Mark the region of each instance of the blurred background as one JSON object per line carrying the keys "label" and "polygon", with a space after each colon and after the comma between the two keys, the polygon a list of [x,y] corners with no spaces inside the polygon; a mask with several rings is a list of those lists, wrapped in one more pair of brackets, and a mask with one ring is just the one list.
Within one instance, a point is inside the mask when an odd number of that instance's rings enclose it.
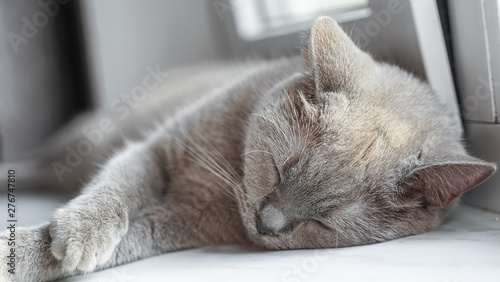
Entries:
{"label": "blurred background", "polygon": [[[500,105],[500,32],[498,0],[457,1],[435,0],[177,0],[57,0],[19,1],[0,0],[0,76],[0,135],[2,168],[37,158],[44,143],[79,114],[112,107],[137,86],[142,84],[146,73],[169,72],[177,67],[207,62],[241,60],[258,57],[269,58],[286,55],[298,55],[302,34],[310,28],[314,19],[321,15],[328,15],[337,20],[361,48],[372,53],[376,59],[396,64],[429,82],[443,102],[455,111],[457,118],[464,120],[465,138],[473,152],[480,157],[497,162],[500,158],[498,147],[500,140],[499,119],[497,109]],[[500,191],[497,176],[468,196],[465,200],[480,206],[500,211]]]}

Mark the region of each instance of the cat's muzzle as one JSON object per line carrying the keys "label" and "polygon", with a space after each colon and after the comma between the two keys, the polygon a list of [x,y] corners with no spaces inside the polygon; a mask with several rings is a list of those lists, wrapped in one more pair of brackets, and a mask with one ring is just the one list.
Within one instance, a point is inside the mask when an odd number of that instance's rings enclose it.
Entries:
{"label": "cat's muzzle", "polygon": [[256,219],[256,225],[258,233],[262,235],[276,235],[282,231],[286,224],[286,218],[284,214],[280,210],[276,208],[271,205],[268,205],[263,207],[260,211],[257,212]]}

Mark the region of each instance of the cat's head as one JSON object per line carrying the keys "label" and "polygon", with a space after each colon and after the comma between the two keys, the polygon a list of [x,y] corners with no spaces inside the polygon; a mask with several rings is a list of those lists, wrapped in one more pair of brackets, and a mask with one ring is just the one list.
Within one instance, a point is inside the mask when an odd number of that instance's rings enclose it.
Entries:
{"label": "cat's head", "polygon": [[377,62],[358,48],[332,18],[322,17],[315,21],[309,37],[309,45],[303,53],[304,71],[283,85],[253,117],[248,130],[244,159],[244,199],[240,203],[242,218],[251,240],[269,248],[310,248],[343,246],[373,243],[427,231],[437,226],[445,213],[459,195],[488,178],[495,170],[495,166],[468,155],[460,141],[461,131],[458,120],[438,101],[430,86],[395,66]]}

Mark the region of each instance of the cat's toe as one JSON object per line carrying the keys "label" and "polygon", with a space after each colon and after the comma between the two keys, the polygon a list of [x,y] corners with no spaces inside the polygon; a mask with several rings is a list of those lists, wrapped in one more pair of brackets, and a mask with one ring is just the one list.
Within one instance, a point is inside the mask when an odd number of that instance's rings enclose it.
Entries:
{"label": "cat's toe", "polygon": [[96,257],[96,265],[99,266],[105,264],[111,257],[116,246],[119,242],[118,240],[113,244],[113,248],[110,248],[106,251],[98,253],[98,254]]}
{"label": "cat's toe", "polygon": [[66,247],[60,236],[56,236],[56,231],[55,231],[57,223],[54,221],[50,223],[49,230],[49,235],[52,241],[50,248],[50,251],[55,258],[59,260],[63,260],[65,256],[66,251]]}
{"label": "cat's toe", "polygon": [[81,260],[78,265],[77,268],[82,271],[85,272],[90,272],[94,270],[95,270],[97,263],[96,255],[91,251],[84,251],[84,253],[82,255]]}
{"label": "cat's toe", "polygon": [[[97,244],[95,240],[89,241],[84,244],[75,240],[69,240],[72,242],[67,242],[67,246],[52,246],[52,252],[60,254],[64,251],[61,261],[62,268],[66,271],[72,271],[77,270],[85,272],[90,272],[94,271],[98,263],[97,257],[102,257],[106,253],[112,253],[114,249],[115,245],[108,245],[105,247],[101,244]],[[104,264],[109,258],[108,256],[107,259],[102,261]]]}
{"label": "cat's toe", "polygon": [[65,247],[66,251],[63,258],[61,263],[63,270],[68,271],[72,271],[76,270],[82,258],[83,245],[79,242],[72,242]]}

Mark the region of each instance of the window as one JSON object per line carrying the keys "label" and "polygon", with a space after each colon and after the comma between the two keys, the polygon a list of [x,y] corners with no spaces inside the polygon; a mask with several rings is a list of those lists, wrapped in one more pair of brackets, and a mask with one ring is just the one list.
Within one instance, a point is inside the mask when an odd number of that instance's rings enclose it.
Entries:
{"label": "window", "polygon": [[330,15],[335,14],[342,17],[352,19],[369,16],[368,0],[311,0],[307,1],[301,0],[237,0],[232,2],[237,15],[235,21],[238,32],[242,38],[249,40],[267,37],[282,33],[286,33],[294,29],[299,30],[304,28],[305,23],[321,15],[327,14]]}

